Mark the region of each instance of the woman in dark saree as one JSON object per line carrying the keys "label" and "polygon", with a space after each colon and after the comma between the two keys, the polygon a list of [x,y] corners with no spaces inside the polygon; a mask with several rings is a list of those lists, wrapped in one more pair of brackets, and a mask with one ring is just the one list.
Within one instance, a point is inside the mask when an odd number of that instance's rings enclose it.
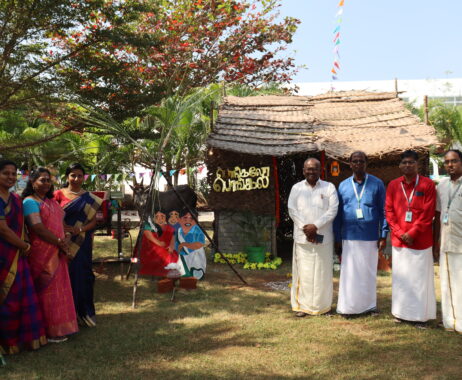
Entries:
{"label": "woman in dark saree", "polygon": [[82,184],[84,180],[85,171],[81,164],[75,163],[66,169],[66,174],[68,185],[62,189],[55,191],[55,198],[65,212],[64,222],[65,224],[64,229],[66,234],[70,235],[69,250],[69,255],[74,258],[69,262],[69,271],[75,307],[78,319],[80,323],[91,327],[96,327],[94,300],[93,302],[93,290],[95,278],[92,269],[93,232],[96,225],[96,213],[102,202],[100,198],[82,189]]}
{"label": "woman in dark saree", "polygon": [[16,164],[10,161],[0,160],[0,353],[13,354],[19,352],[21,348],[36,349],[47,342],[43,325],[42,317],[27,258],[32,246],[24,241],[24,222],[22,200],[17,194],[8,191],[16,183]]}

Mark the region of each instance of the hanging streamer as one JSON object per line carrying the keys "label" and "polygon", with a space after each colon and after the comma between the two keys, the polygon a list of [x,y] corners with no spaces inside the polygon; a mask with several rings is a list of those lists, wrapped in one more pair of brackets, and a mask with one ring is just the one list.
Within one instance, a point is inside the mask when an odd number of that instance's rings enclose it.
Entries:
{"label": "hanging streamer", "polygon": [[339,48],[340,42],[341,44],[340,37],[340,32],[342,20],[342,16],[344,11],[344,0],[341,0],[338,4],[337,11],[335,15],[337,25],[333,32],[334,37],[333,39],[334,47],[333,51],[334,55],[334,60],[331,69],[332,76],[332,80],[338,80],[338,72],[340,69],[339,58],[340,60]]}

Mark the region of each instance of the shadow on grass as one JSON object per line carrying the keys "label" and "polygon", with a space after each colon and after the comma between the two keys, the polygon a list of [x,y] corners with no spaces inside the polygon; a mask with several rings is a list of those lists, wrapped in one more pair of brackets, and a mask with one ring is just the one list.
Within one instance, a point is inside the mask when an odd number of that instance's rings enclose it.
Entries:
{"label": "shadow on grass", "polygon": [[[148,278],[141,281],[138,293],[138,309],[131,309],[132,281],[119,281],[118,266],[108,267],[106,274],[98,276],[96,285],[97,329],[83,329],[66,343],[58,345],[49,345],[38,351],[7,358],[8,366],[0,371],[0,379],[248,379],[364,378],[460,378],[459,356],[462,351],[462,338],[436,329],[423,331],[407,326],[397,326],[392,323],[390,313],[390,281],[386,276],[379,279],[378,298],[381,313],[377,318],[369,317],[347,320],[339,316],[299,318],[291,317],[288,294],[241,285],[238,279],[226,269],[214,268],[195,291],[179,291],[176,302],[170,302],[170,294],[156,294],[156,284]],[[262,279],[284,278],[284,272],[245,272],[249,284],[257,284]]]}

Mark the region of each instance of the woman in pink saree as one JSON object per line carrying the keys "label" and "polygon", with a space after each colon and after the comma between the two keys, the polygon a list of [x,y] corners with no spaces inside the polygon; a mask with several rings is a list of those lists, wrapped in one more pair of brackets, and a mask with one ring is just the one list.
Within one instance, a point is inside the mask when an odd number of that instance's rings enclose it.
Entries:
{"label": "woman in pink saree", "polygon": [[64,212],[59,205],[53,198],[53,191],[50,172],[44,168],[39,168],[31,174],[29,181],[22,195],[24,199],[23,203],[26,220],[30,235],[31,249],[29,260],[32,275],[44,321],[45,328],[49,342],[63,342],[67,340],[67,336],[78,331],[77,319],[74,306],[71,286],[68,271],[68,263],[66,255],[68,248],[65,238],[63,223]]}

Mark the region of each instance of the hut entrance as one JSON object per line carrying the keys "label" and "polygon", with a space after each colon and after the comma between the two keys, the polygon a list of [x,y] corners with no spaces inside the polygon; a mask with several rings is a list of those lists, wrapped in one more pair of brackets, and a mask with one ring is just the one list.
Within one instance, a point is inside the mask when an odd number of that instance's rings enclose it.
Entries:
{"label": "hut entrance", "polygon": [[303,166],[306,159],[312,157],[321,160],[321,154],[320,152],[308,154],[306,153],[280,157],[277,158],[279,190],[279,223],[276,230],[277,246],[277,255],[284,258],[288,258],[292,257],[293,241],[293,223],[289,216],[288,209],[288,200],[292,186],[298,182],[304,179],[303,172]]}

